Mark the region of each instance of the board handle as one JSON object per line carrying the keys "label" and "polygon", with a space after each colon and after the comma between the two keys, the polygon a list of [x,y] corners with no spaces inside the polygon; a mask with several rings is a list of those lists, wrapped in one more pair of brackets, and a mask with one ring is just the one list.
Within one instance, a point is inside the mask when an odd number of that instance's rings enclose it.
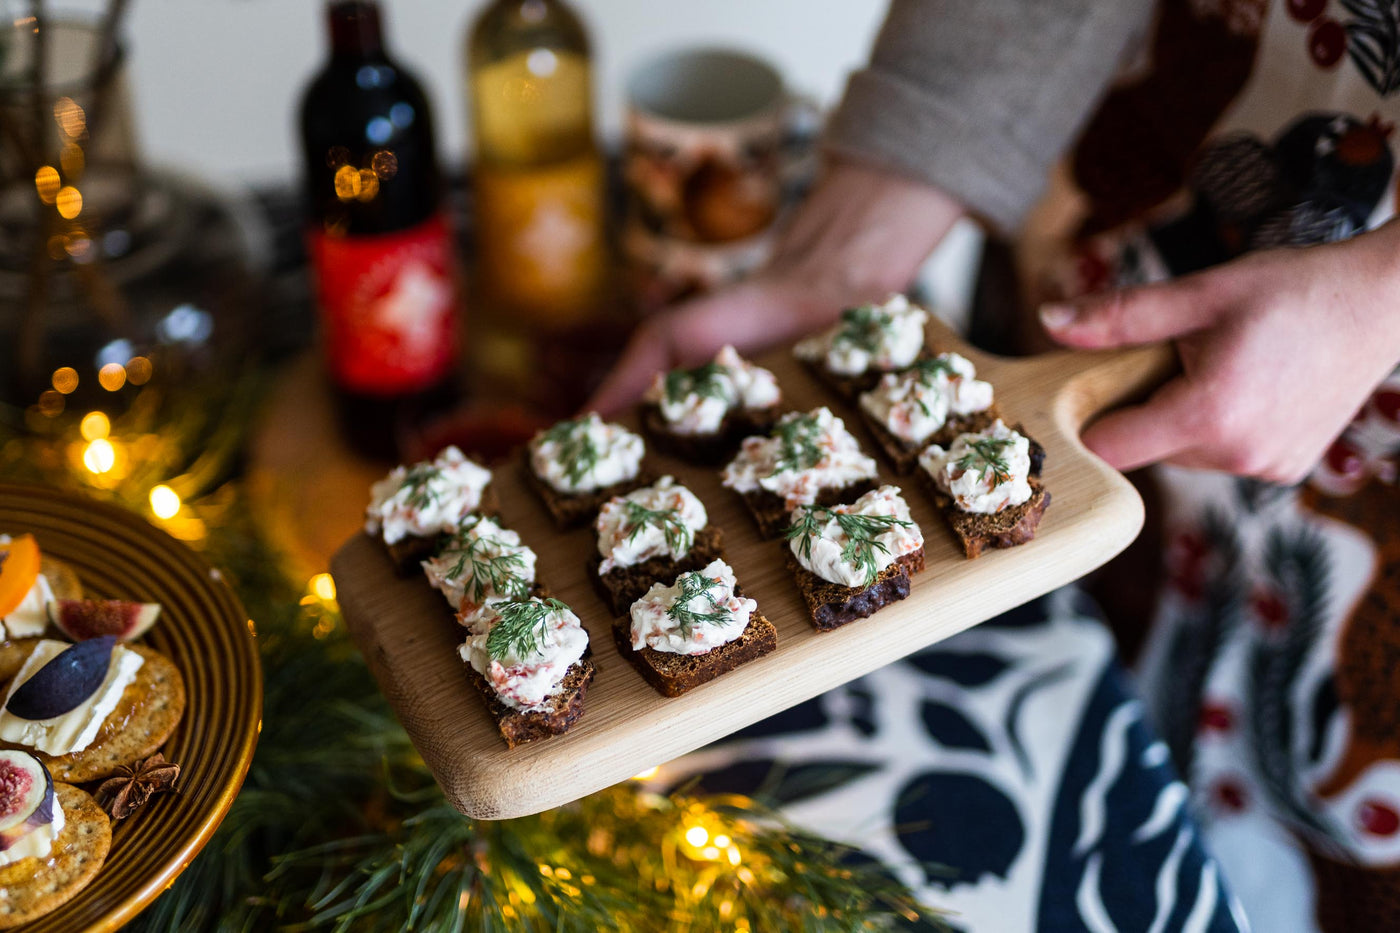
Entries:
{"label": "board handle", "polygon": [[1175,346],[1167,341],[1130,348],[1101,351],[1066,351],[1047,354],[1028,361],[1026,365],[1057,372],[1065,384],[1056,396],[1055,417],[1065,432],[1077,437],[1088,423],[1099,415],[1122,404],[1143,398],[1181,371]]}

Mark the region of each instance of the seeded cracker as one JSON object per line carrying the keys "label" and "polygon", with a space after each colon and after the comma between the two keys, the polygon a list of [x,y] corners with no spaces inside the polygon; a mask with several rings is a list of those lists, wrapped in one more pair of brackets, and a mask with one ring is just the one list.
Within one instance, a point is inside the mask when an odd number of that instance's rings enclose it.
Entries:
{"label": "seeded cracker", "polygon": [[[173,663],[163,655],[142,645],[123,645],[142,656],[145,661],[90,745],[81,751],[55,757],[36,751],[32,753],[44,763],[56,781],[86,782],[112,776],[123,766],[132,765],[156,752],[173,733],[185,710],[186,695],[182,677]],[[38,639],[22,639],[0,644],[0,693],[4,692],[37,643]]]}
{"label": "seeded cracker", "polygon": [[55,782],[54,790],[57,801],[64,811],[65,823],[47,859],[26,858],[0,869],[0,929],[9,929],[39,918],[67,902],[87,885],[99,872],[110,849],[112,837],[110,822],[100,806],[84,791],[68,784]]}

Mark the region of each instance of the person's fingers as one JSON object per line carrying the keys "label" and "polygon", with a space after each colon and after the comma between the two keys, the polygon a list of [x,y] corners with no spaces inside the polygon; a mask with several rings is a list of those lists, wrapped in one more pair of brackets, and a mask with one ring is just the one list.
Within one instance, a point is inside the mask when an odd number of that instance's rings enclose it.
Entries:
{"label": "person's fingers", "polygon": [[583,409],[610,415],[640,399],[656,374],[676,366],[693,366],[708,360],[726,343],[745,353],[792,337],[822,322],[814,311],[800,300],[787,296],[787,290],[768,279],[759,279],[686,302],[643,321],[607,378]]}
{"label": "person's fingers", "polygon": [[605,417],[610,417],[639,399],[649,385],[655,373],[670,368],[672,361],[669,333],[659,317],[644,322],[634,332],[618,361],[609,372],[602,383],[580,410],[595,411]]}
{"label": "person's fingers", "polygon": [[1164,283],[1106,292],[1069,302],[1050,303],[1041,307],[1039,313],[1042,325],[1055,340],[1072,347],[1098,348],[1147,343],[1184,335],[1211,325],[1230,300],[1226,278],[1219,275],[1202,274]]}
{"label": "person's fingers", "polygon": [[1126,471],[1160,461],[1186,455],[1200,445],[1205,427],[1206,409],[1201,405],[1201,388],[1179,377],[1159,388],[1145,403],[1116,410],[1097,419],[1083,432],[1082,439],[1087,447],[1116,469]]}

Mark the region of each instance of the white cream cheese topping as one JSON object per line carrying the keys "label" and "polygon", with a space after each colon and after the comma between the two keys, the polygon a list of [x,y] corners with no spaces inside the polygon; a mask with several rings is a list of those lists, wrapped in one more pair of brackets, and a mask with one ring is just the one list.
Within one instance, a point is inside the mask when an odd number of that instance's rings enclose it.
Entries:
{"label": "white cream cheese topping", "polygon": [[30,857],[45,858],[50,855],[54,844],[66,824],[66,817],[56,794],[52,801],[52,821],[31,830],[8,848],[0,851],[0,868]]}
{"label": "white cream cheese topping", "polygon": [[396,468],[371,487],[372,500],[366,511],[365,531],[372,535],[382,533],[385,544],[394,544],[408,536],[427,537],[452,532],[462,519],[479,508],[483,492],[492,477],[490,471],[470,460],[456,447],[448,446],[433,460]]}
{"label": "white cream cheese topping", "polygon": [[[103,723],[116,707],[125,689],[134,679],[145,660],[138,654],[117,644],[113,650],[106,677],[97,690],[74,709],[58,717],[45,720],[25,720],[6,710],[0,711],[0,740],[56,756],[83,750],[91,744]],[[55,657],[71,646],[67,642],[45,639],[38,643],[12,682],[5,698],[6,706],[17,689]]]}
{"label": "white cream cheese topping", "polygon": [[617,567],[629,567],[664,554],[677,561],[689,553],[695,534],[706,526],[708,517],[705,507],[692,492],[669,476],[664,476],[654,484],[611,499],[603,505],[594,523],[597,534],[597,548],[602,559],[598,571],[601,577]]}
{"label": "white cream cheese topping", "polygon": [[644,400],[656,404],[671,431],[685,435],[710,434],[718,431],[725,416],[731,409],[761,409],[776,405],[781,397],[773,372],[741,358],[732,346],[725,345],[711,363],[693,370],[675,370],[667,374],[658,373]]}
{"label": "white cream cheese topping", "polygon": [[[513,708],[527,711],[543,708],[556,693],[571,667],[583,656],[589,645],[589,639],[577,616],[568,608],[550,609],[542,600],[532,599],[520,603],[498,604],[483,614],[471,628],[472,633],[459,648],[459,655],[484,677],[504,703]],[[491,631],[501,623],[500,609],[516,605],[530,603],[541,607],[543,633],[535,639],[531,648],[518,653],[512,649],[494,657],[488,648]]]}
{"label": "white cream cheese topping", "polygon": [[658,582],[630,608],[632,649],[639,651],[647,647],[657,651],[686,655],[700,655],[741,637],[757,607],[756,600],[735,596],[734,590],[736,583],[733,568],[718,558],[701,570],[681,574],[671,586]]}
{"label": "white cream cheese topping", "polygon": [[824,406],[807,413],[789,413],[780,418],[771,435],[746,438],[735,458],[723,470],[723,484],[742,494],[765,489],[783,498],[788,509],[814,502],[821,489],[842,487],[875,477],[877,469],[874,460],[861,452],[858,440],[845,429],[843,421]]}
{"label": "white cream cheese topping", "polygon": [[795,517],[800,521],[807,516],[808,532],[795,535],[790,542],[791,551],[802,566],[822,579],[847,587],[869,586],[877,575],[897,559],[923,547],[923,536],[897,486],[885,485],[858,498],[854,503],[827,508],[815,507],[805,514],[801,510]]}
{"label": "white cream cheese topping", "polygon": [[994,392],[990,383],[975,379],[975,368],[969,360],[955,353],[945,353],[933,358],[919,361],[909,369],[897,374],[885,374],[876,388],[859,396],[861,406],[894,436],[912,444],[920,443],[941,429],[950,416],[964,416],[985,410],[992,405]]}
{"label": "white cream cheese topping", "polygon": [[947,451],[937,445],[931,445],[920,455],[919,462],[941,490],[948,494],[962,511],[983,514],[992,514],[1027,501],[1033,493],[1029,485],[1030,459],[1028,439],[996,420],[986,431],[964,434],[958,437]]}
{"label": "white cream cheese topping", "polygon": [[437,555],[421,563],[431,585],[442,593],[450,605],[459,612],[459,621],[466,626],[488,605],[505,600],[524,598],[535,582],[537,556],[531,548],[522,544],[518,532],[503,528],[491,517],[471,516],[459,527]]}
{"label": "white cream cheese topping", "polygon": [[826,331],[803,340],[796,345],[793,352],[801,359],[822,364],[832,373],[848,376],[859,375],[871,370],[886,371],[901,369],[911,364],[922,351],[928,312],[910,303],[903,294],[894,294],[881,304],[871,304],[844,310],[838,324]]}
{"label": "white cream cheese topping", "polygon": [[529,444],[531,465],[536,475],[557,491],[569,495],[587,492],[636,478],[645,452],[642,438],[619,425],[603,422],[596,413],[590,413],[580,419],[560,422],[549,429],[536,434]]}
{"label": "white cream cheese topping", "polygon": [[10,639],[41,636],[48,625],[48,605],[54,598],[54,593],[46,577],[41,572],[19,606],[0,621],[0,636]]}

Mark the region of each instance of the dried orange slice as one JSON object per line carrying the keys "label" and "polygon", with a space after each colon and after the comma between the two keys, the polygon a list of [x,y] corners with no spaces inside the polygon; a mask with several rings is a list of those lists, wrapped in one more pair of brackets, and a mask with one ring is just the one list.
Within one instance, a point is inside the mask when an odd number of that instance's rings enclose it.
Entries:
{"label": "dried orange slice", "polygon": [[5,617],[19,607],[34,584],[40,572],[41,558],[39,547],[32,535],[26,534],[13,539],[8,545],[0,545],[0,552],[5,556],[0,566],[0,618]]}

